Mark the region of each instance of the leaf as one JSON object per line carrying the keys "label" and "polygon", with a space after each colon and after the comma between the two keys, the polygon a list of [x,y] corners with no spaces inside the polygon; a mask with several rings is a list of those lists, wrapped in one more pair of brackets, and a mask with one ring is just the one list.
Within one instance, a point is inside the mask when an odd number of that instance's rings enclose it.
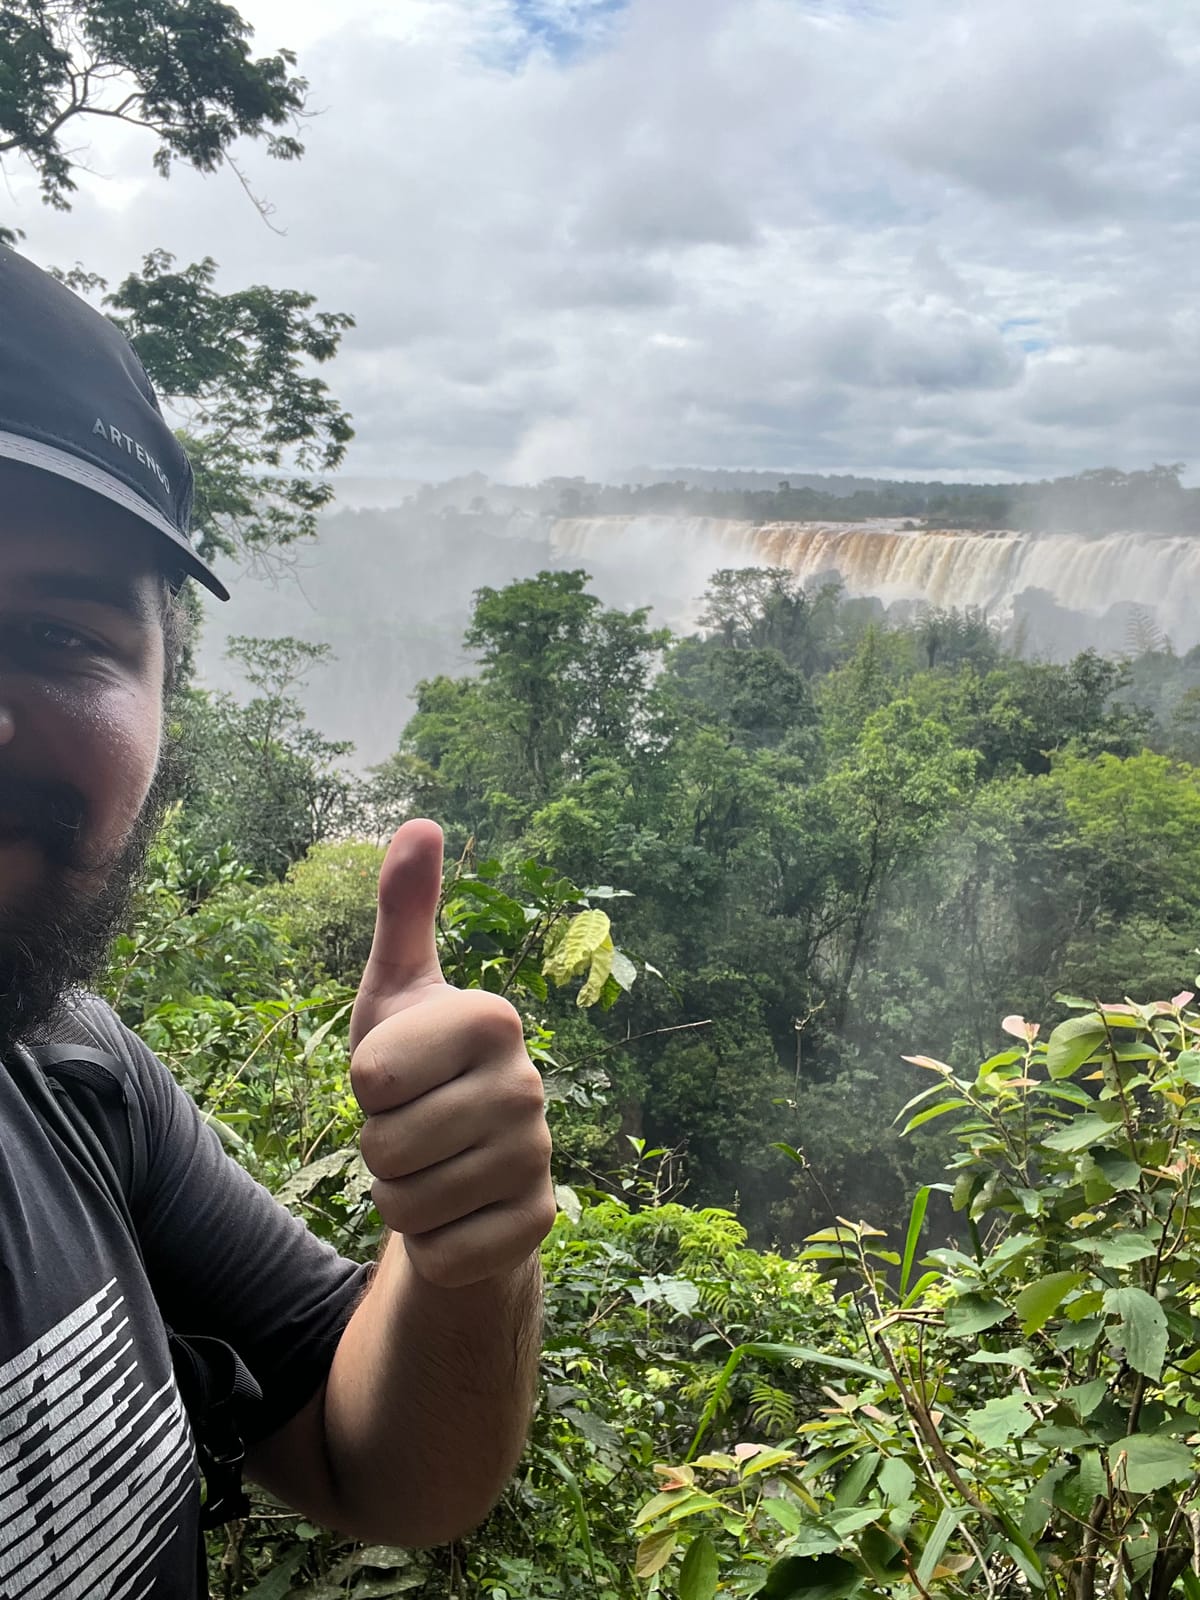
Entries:
{"label": "leaf", "polygon": [[576,1224],[580,1222],[582,1214],[582,1204],[578,1194],[573,1188],[567,1185],[560,1184],[555,1186],[554,1192],[557,1210],[566,1215],[572,1223]]}
{"label": "leaf", "polygon": [[1028,1348],[1021,1346],[1002,1351],[977,1350],[966,1357],[967,1362],[975,1364],[1009,1366],[1015,1370],[1032,1371],[1037,1365],[1036,1359]]}
{"label": "leaf", "polygon": [[743,1472],[743,1478],[748,1478],[768,1471],[784,1462],[795,1461],[794,1451],[782,1449],[763,1450],[756,1453],[749,1461]]}
{"label": "leaf", "polygon": [[608,938],[594,951],[588,976],[577,997],[576,1005],[581,1008],[587,1008],[598,1003],[601,999],[610,975],[615,956],[615,951],[611,938]]}
{"label": "leaf", "polygon": [[353,1002],[349,1002],[337,1010],[331,1017],[314,1031],[307,1040],[302,1051],[302,1060],[306,1063],[310,1062],[313,1056],[330,1033],[352,1008]]}
{"label": "leaf", "polygon": [[275,1199],[286,1205],[295,1204],[307,1198],[325,1179],[341,1175],[353,1158],[355,1152],[353,1148],[330,1152],[302,1168],[286,1180],[275,1193]]}
{"label": "leaf", "polygon": [[980,1294],[968,1293],[947,1304],[945,1310],[945,1324],[948,1333],[957,1338],[968,1338],[986,1330],[1005,1320],[1010,1314],[1009,1308],[997,1300]]}
{"label": "leaf", "polygon": [[1069,1247],[1076,1251],[1093,1253],[1103,1266],[1117,1268],[1133,1264],[1156,1254],[1157,1245],[1142,1235],[1130,1232],[1088,1238],[1074,1243]]}
{"label": "leaf", "polygon": [[880,1509],[877,1505],[864,1507],[848,1507],[828,1512],[828,1522],[840,1538],[845,1539],[852,1534],[877,1521],[880,1515]]}
{"label": "leaf", "polygon": [[1142,1494],[1192,1479],[1196,1464],[1193,1452],[1180,1442],[1140,1433],[1129,1437],[1110,1447],[1111,1470],[1118,1483],[1123,1483],[1130,1493]]}
{"label": "leaf", "polygon": [[305,1552],[301,1549],[290,1553],[274,1566],[266,1578],[245,1594],[245,1600],[286,1600],[292,1591],[291,1580],[304,1558]]}
{"label": "leaf", "polygon": [[716,1549],[708,1535],[700,1534],[689,1546],[681,1568],[678,1584],[679,1600],[712,1600],[716,1593],[718,1578],[718,1558]]}
{"label": "leaf", "polygon": [[888,1586],[903,1579],[905,1568],[905,1549],[899,1538],[877,1525],[864,1529],[858,1542],[860,1555],[869,1568],[876,1583],[882,1586]]}
{"label": "leaf", "polygon": [[842,1507],[852,1507],[859,1504],[880,1463],[880,1453],[876,1450],[870,1450],[861,1454],[839,1484],[835,1493],[835,1505]]}
{"label": "leaf", "polygon": [[[1166,1315],[1160,1303],[1145,1290],[1135,1287],[1126,1287],[1108,1291],[1104,1297],[1104,1307],[1107,1314],[1120,1318],[1120,1328],[1116,1341],[1124,1348],[1127,1363],[1136,1371],[1156,1381],[1161,1375],[1166,1353],[1168,1332]],[[1109,1338],[1113,1339],[1113,1330],[1109,1329]]]}
{"label": "leaf", "polygon": [[1104,1179],[1113,1190],[1120,1192],[1136,1189],[1141,1181],[1142,1171],[1138,1162],[1120,1151],[1097,1148],[1091,1152],[1090,1159]]}
{"label": "leaf", "polygon": [[903,1301],[902,1308],[907,1310],[920,1299],[928,1288],[942,1280],[944,1274],[935,1270],[931,1270],[922,1274]]}
{"label": "leaf", "polygon": [[214,1132],[226,1148],[235,1152],[247,1150],[247,1142],[231,1124],[233,1119],[229,1116],[217,1114],[207,1110],[201,1110],[200,1115],[202,1122]]}
{"label": "leaf", "polygon": [[964,1420],[971,1432],[987,1447],[998,1448],[1027,1433],[1036,1420],[1029,1408],[1024,1394],[1019,1392],[990,1399],[983,1407],[968,1412]]}
{"label": "leaf", "polygon": [[1174,1064],[1174,1071],[1183,1081],[1196,1086],[1200,1086],[1200,1052],[1193,1050],[1187,1050],[1180,1053]]}
{"label": "leaf", "polygon": [[903,1504],[912,1498],[916,1481],[914,1472],[901,1457],[889,1457],[882,1465],[879,1471],[877,1480],[878,1486],[891,1506]]}
{"label": "leaf", "polygon": [[1096,1144],[1113,1133],[1115,1127],[1119,1121],[1119,1115],[1114,1107],[1114,1115],[1110,1116],[1097,1113],[1082,1115],[1074,1118],[1060,1131],[1046,1137],[1043,1142],[1050,1148],[1066,1153],[1075,1153]]}
{"label": "leaf", "polygon": [[660,1492],[668,1492],[675,1489],[695,1486],[695,1472],[691,1465],[674,1466],[655,1464],[653,1471],[661,1478]]}
{"label": "leaf", "polygon": [[1053,1513],[1055,1494],[1060,1484],[1070,1475],[1073,1470],[1069,1462],[1061,1461],[1051,1466],[1034,1485],[1027,1498],[1021,1514],[1021,1528],[1026,1538],[1035,1543],[1040,1540]]}
{"label": "leaf", "polygon": [[918,1189],[912,1203],[901,1268],[900,1285],[900,1294],[902,1298],[906,1295],[916,1249],[926,1212],[931,1191],[927,1185]]}
{"label": "leaf", "polygon": [[925,1546],[917,1572],[918,1583],[923,1589],[927,1588],[953,1534],[959,1526],[960,1512],[950,1507],[944,1507],[931,1535]]}
{"label": "leaf", "polygon": [[684,1277],[642,1277],[640,1289],[632,1294],[636,1304],[643,1304],[656,1302],[665,1304],[678,1313],[687,1316],[694,1312],[699,1303],[700,1293],[696,1285]]}
{"label": "leaf", "polygon": [[638,969],[635,963],[620,950],[614,952],[611,967],[611,976],[624,992],[628,992],[633,986],[638,976]]}
{"label": "leaf", "polygon": [[634,1526],[638,1527],[662,1517],[670,1517],[672,1521],[678,1520],[683,1516],[694,1514],[700,1511],[719,1509],[720,1502],[710,1495],[699,1490],[681,1489],[658,1493],[639,1509],[634,1520]]}
{"label": "leaf", "polygon": [[860,1586],[861,1574],[848,1560],[834,1553],[825,1553],[820,1555],[787,1557],[772,1567],[765,1583],[757,1593],[759,1600],[844,1600]]}
{"label": "leaf", "polygon": [[1078,1469],[1060,1483],[1055,1492],[1055,1501],[1080,1521],[1086,1520],[1097,1497],[1107,1492],[1108,1482],[1100,1452],[1095,1449],[1080,1449]]}
{"label": "leaf", "polygon": [[544,975],[561,988],[586,969],[591,967],[596,954],[607,940],[611,946],[611,923],[607,914],[599,910],[589,910],[576,914],[566,925],[564,930],[545,959],[543,967]]}
{"label": "leaf", "polygon": [[1085,1275],[1078,1272],[1062,1271],[1047,1276],[1027,1286],[1016,1299],[1015,1308],[1021,1320],[1022,1332],[1027,1337],[1041,1329],[1069,1294],[1085,1281]]}
{"label": "leaf", "polygon": [[1004,1032],[1024,1042],[1031,1042],[1039,1030],[1037,1024],[1031,1024],[1018,1014],[1010,1014],[1002,1020],[1001,1027]]}
{"label": "leaf", "polygon": [[920,1127],[950,1112],[967,1107],[969,1102],[961,1098],[954,1098],[939,1103],[916,1114],[907,1122],[902,1130],[901,1137],[906,1136]]}
{"label": "leaf", "polygon": [[642,1578],[649,1578],[665,1566],[673,1554],[678,1542],[678,1531],[674,1528],[668,1528],[649,1535],[638,1543],[635,1564],[635,1574]]}
{"label": "leaf", "polygon": [[946,1064],[924,1055],[902,1056],[905,1062],[936,1072],[944,1076],[952,1076],[952,1068]]}
{"label": "leaf", "polygon": [[1068,1078],[1091,1057],[1097,1046],[1106,1038],[1106,1030],[1099,1015],[1093,1012],[1087,1015],[1069,1018],[1053,1030],[1048,1040],[1046,1060],[1048,1073],[1052,1079]]}
{"label": "leaf", "polygon": [[1107,1379],[1102,1376],[1086,1382],[1069,1386],[1061,1391],[1063,1397],[1077,1412],[1081,1419],[1086,1420],[1101,1403],[1107,1392]]}

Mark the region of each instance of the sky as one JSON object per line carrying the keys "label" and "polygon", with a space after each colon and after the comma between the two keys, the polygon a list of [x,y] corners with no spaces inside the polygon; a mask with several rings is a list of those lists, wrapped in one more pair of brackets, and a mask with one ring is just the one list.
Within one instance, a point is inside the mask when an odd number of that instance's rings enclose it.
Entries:
{"label": "sky", "polygon": [[75,131],[89,170],[68,216],[44,209],[26,170],[9,163],[0,218],[23,228],[34,259],[120,275],[158,245],[186,260],[215,256],[222,288],[262,282],[314,291],[323,309],[352,312],[358,323],[326,376],[358,427],[346,468],[352,476],[443,477],[476,469],[512,482],[575,474],[617,478],[635,463],[997,480],[1182,460],[1200,482],[1200,10],[1171,0],[373,0],[244,0],[259,52],[291,45],[312,88],[302,162],[277,164],[252,144],[238,156],[255,189],[275,208],[268,228],[231,174],[156,176],[149,136],[104,124]]}

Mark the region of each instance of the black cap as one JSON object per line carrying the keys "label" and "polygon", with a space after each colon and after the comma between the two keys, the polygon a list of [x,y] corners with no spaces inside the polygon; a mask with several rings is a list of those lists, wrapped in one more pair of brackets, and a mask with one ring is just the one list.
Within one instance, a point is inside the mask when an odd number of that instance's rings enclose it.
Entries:
{"label": "black cap", "polygon": [[0,458],[39,469],[92,491],[135,516],[173,544],[172,562],[184,574],[195,578],[222,600],[230,598],[225,587],[195,553],[189,535],[193,490],[193,471],[184,451],[164,419],[149,379],[131,345],[110,321],[50,275],[10,249],[0,246]]}

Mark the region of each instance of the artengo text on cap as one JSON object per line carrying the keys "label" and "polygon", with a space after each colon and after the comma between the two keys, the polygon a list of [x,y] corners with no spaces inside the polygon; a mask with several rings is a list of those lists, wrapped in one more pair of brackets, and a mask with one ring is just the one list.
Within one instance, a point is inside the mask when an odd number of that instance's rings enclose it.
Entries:
{"label": "artengo text on cap", "polygon": [[156,476],[167,493],[171,492],[170,481],[153,456],[140,444],[130,436],[114,425],[108,425],[98,416],[92,432],[106,438],[115,446],[134,456]]}

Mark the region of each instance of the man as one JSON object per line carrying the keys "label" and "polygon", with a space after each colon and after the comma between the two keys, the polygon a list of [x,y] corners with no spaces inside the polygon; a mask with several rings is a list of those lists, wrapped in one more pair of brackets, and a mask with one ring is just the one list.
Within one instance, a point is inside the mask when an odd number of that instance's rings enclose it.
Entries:
{"label": "man", "polygon": [[[320,1243],[229,1160],[164,1068],[98,1001],[81,996],[124,907],[155,820],[164,694],[178,654],[177,586],[187,577],[228,598],[188,541],[191,473],[132,350],[107,320],[15,253],[0,248],[0,1594],[7,1599],[194,1595],[199,1490],[192,1440],[168,1356],[167,1329],[226,1340],[263,1389],[246,1461],[251,1476],[308,1517],[363,1540],[412,1545],[445,1543],[481,1520],[516,1463],[529,1421],[539,1341],[538,1246],[555,1213],[540,1078],[525,1053],[519,1016],[497,997],[447,987],[438,966],[433,927],[441,877],[441,836],[433,823],[408,823],[394,839],[380,877],[377,932],[351,1020],[351,1080],[366,1117],[361,1146],[390,1239],[371,1278]],[[135,1153],[130,1233],[91,1167],[57,1134],[32,1046],[54,1037],[73,1012],[128,1062],[143,1139]]]}

